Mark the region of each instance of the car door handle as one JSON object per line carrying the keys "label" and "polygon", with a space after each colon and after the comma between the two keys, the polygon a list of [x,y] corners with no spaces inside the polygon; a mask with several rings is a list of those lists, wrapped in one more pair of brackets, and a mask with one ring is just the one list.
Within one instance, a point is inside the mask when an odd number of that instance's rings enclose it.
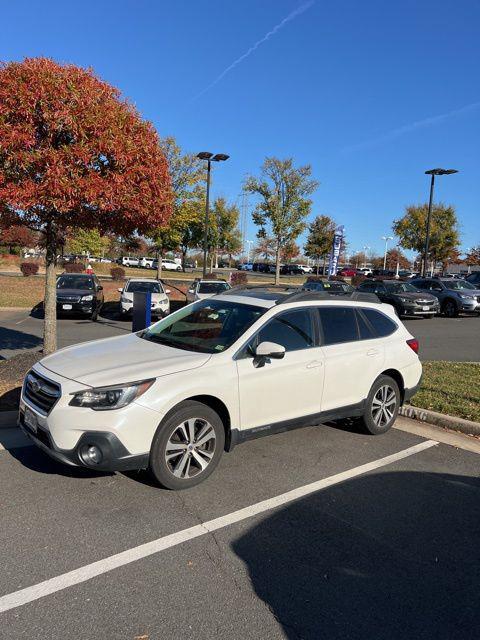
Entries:
{"label": "car door handle", "polygon": [[323,361],[319,360],[316,360],[309,362],[306,366],[307,369],[317,368],[323,366]]}
{"label": "car door handle", "polygon": [[374,349],[371,349],[366,352],[367,357],[368,356],[372,356],[379,355],[380,352],[378,350]]}

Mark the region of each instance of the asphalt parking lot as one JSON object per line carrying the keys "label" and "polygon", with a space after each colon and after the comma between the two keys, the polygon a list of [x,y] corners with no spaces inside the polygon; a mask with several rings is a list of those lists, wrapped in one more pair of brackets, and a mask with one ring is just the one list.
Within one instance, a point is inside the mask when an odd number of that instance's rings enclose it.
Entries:
{"label": "asphalt parking lot", "polygon": [[[99,475],[61,466],[19,437],[12,447],[11,429],[0,429],[0,437],[6,449],[0,452],[0,562],[0,638],[47,638],[54,640],[140,639],[144,640],[233,638],[292,639],[399,638],[478,639],[478,590],[480,499],[479,454],[396,429],[381,437],[366,436],[351,430],[322,425],[249,442],[224,457],[214,476],[192,490],[174,493],[153,487],[144,473]],[[408,430],[410,421],[402,418],[398,423]]]}
{"label": "asphalt parking lot", "polygon": [[[425,360],[436,360],[480,362],[480,317],[476,315],[449,319],[450,318],[437,317],[429,319],[415,318],[405,320],[406,327],[420,342],[420,359]],[[37,314],[31,314],[29,310],[4,310],[0,310],[0,358],[8,358],[27,349],[40,349],[41,339],[43,329],[42,318]],[[61,318],[58,322],[58,348],[72,344],[117,335],[131,331],[131,321],[119,317],[114,304],[110,302],[99,318],[97,324],[82,318]],[[172,303],[173,309],[177,303]]]}

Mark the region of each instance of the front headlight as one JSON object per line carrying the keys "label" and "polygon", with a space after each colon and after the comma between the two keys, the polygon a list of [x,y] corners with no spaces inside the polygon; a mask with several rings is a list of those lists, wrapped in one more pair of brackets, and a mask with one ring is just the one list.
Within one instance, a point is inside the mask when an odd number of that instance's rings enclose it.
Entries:
{"label": "front headlight", "polygon": [[90,408],[94,410],[105,410],[122,408],[138,398],[150,388],[154,381],[153,379],[143,381],[130,383],[122,385],[94,388],[72,394],[73,397],[69,404],[73,406]]}
{"label": "front headlight", "polygon": [[87,296],[82,296],[81,300],[82,302],[86,302],[93,301],[93,295],[85,295]]}
{"label": "front headlight", "polygon": [[399,299],[402,303],[407,303],[411,302],[411,300],[407,298],[403,297],[400,296]]}
{"label": "front headlight", "polygon": [[469,295],[465,294],[459,294],[462,299],[469,300],[473,300],[475,299],[474,296]]}

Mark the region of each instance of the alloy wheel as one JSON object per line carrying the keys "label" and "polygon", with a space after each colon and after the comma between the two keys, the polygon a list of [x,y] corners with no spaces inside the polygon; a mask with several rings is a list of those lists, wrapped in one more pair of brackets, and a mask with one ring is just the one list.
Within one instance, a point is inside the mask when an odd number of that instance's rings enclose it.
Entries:
{"label": "alloy wheel", "polygon": [[371,412],[374,423],[379,427],[384,428],[392,419],[396,410],[397,398],[396,393],[394,389],[388,385],[382,385],[376,392],[373,398]]}
{"label": "alloy wheel", "polygon": [[200,418],[191,418],[186,420],[172,430],[165,449],[165,462],[172,475],[180,479],[190,479],[205,471],[214,456],[216,444],[216,436],[214,428],[207,420]]}

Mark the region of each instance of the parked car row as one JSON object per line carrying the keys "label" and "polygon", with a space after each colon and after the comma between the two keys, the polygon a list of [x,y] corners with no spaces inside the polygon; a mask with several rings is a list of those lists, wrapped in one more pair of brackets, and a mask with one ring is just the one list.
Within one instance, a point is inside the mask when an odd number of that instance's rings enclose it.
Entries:
{"label": "parked car row", "polygon": [[[261,262],[256,262],[254,263],[248,262],[239,264],[237,269],[242,271],[251,271],[265,273],[275,273],[276,269],[275,263]],[[280,273],[283,275],[294,275],[298,274],[302,275],[304,274],[313,273],[313,267],[303,264],[280,264]]]}
{"label": "parked car row", "polygon": [[469,281],[461,279],[454,279],[442,277],[424,278],[415,277],[408,282],[397,280],[367,280],[358,285],[358,290],[376,294],[381,300],[394,306],[399,316],[420,316],[429,317],[441,313],[448,317],[456,317],[460,313],[480,313],[480,286],[477,287]]}
{"label": "parked car row", "polygon": [[[117,260],[118,265],[129,267],[139,267],[153,269],[157,270],[158,264],[158,260],[152,257],[141,257],[141,258],[129,256],[123,256]],[[182,271],[182,265],[177,261],[169,259],[162,259],[162,269],[169,271]]]}

